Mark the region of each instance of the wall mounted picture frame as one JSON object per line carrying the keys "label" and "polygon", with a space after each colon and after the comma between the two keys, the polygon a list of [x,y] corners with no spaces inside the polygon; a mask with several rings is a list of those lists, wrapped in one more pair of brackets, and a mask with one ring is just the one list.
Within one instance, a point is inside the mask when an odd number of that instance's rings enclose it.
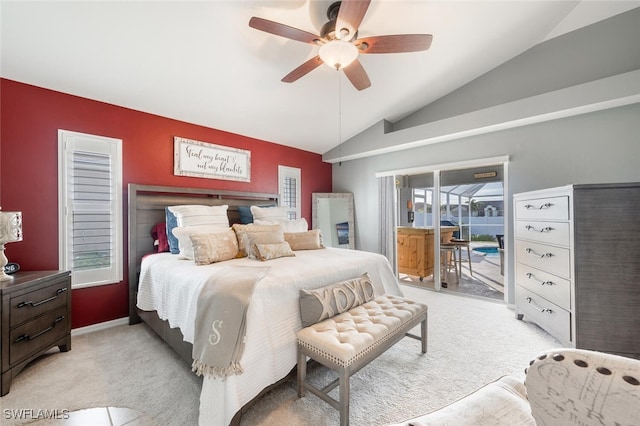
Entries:
{"label": "wall mounted picture frame", "polygon": [[174,136],[174,175],[227,180],[250,182],[251,174],[251,151],[229,147]]}

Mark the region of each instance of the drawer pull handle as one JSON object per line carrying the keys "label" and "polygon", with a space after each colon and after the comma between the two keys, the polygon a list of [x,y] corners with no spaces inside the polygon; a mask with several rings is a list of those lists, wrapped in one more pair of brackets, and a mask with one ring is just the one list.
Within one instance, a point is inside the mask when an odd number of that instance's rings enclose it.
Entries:
{"label": "drawer pull handle", "polygon": [[[555,284],[553,281],[544,281],[536,280],[541,286],[547,285],[551,286]],[[530,279],[535,279],[535,276],[531,273],[527,273],[526,276]]]}
{"label": "drawer pull handle", "polygon": [[541,258],[545,258],[545,257],[549,258],[553,256],[553,253],[547,253],[541,254],[534,252],[536,251],[530,248],[527,248],[526,251],[527,253]]}
{"label": "drawer pull handle", "polygon": [[547,313],[552,314],[554,310],[546,308],[542,308],[538,306],[534,303],[533,302],[531,297],[527,297],[526,299],[529,304],[530,304],[536,309],[543,313]]}
{"label": "drawer pull handle", "polygon": [[534,226],[528,225],[525,228],[530,231],[533,231],[542,233],[546,232],[550,232],[555,229],[551,227],[545,227],[538,230]]}
{"label": "drawer pull handle", "polygon": [[57,324],[58,323],[65,319],[65,317],[64,316],[60,316],[56,318],[51,326],[47,328],[32,336],[25,334],[22,335],[17,338],[13,343],[17,343],[24,340],[29,341],[30,341],[54,329],[54,328]]}
{"label": "drawer pull handle", "polygon": [[60,294],[64,293],[68,289],[65,287],[57,290],[55,295],[49,298],[42,300],[38,302],[34,302],[30,301],[22,302],[17,305],[17,308],[21,308],[29,306],[34,307],[47,303],[56,299]]}
{"label": "drawer pull handle", "polygon": [[527,209],[543,209],[550,208],[552,205],[552,203],[546,203],[542,205],[538,206],[540,207],[533,206],[535,205],[528,204],[524,206]]}

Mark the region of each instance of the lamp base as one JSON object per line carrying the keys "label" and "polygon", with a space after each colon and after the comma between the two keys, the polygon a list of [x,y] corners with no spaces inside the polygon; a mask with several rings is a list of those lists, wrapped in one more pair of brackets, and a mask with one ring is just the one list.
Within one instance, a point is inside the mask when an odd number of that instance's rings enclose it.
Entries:
{"label": "lamp base", "polygon": [[11,280],[13,280],[14,277],[5,273],[3,269],[0,273],[0,281]]}
{"label": "lamp base", "polygon": [[5,255],[4,250],[5,252],[5,244],[3,243],[1,244],[0,245],[0,281],[11,280],[13,279],[13,277],[5,273],[5,267],[8,262],[8,260]]}

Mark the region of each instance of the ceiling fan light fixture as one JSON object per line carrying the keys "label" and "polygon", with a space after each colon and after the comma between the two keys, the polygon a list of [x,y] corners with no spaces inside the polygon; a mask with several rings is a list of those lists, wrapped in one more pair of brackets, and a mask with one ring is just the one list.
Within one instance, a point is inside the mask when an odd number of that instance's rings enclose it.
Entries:
{"label": "ceiling fan light fixture", "polygon": [[321,46],[319,50],[319,56],[325,64],[337,70],[346,67],[356,59],[358,55],[358,49],[354,44],[343,40],[333,40]]}

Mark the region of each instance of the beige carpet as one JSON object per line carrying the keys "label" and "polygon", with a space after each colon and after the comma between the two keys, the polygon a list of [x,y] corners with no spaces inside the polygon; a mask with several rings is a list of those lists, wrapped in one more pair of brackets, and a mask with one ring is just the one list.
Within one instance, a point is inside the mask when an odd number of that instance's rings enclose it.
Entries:
{"label": "beige carpet", "polygon": [[[535,354],[560,345],[556,340],[537,327],[526,322],[515,320],[513,313],[504,304],[403,286],[406,296],[429,304],[429,345],[427,354],[420,355],[418,340],[404,339],[352,377],[351,425],[381,425],[406,419],[442,406],[505,374],[523,374],[524,369]],[[130,407],[148,414],[159,425],[197,425],[200,381],[190,372],[190,368],[143,325],[118,327],[72,338],[72,352],[47,355],[33,363],[13,380],[10,394],[0,399],[2,409],[77,409],[104,406]],[[296,398],[295,381],[291,379],[260,399],[243,417],[242,425],[335,425],[339,422],[338,412],[311,394],[302,399]],[[328,371],[320,367],[310,369],[310,376],[319,383],[329,383]],[[18,424],[3,417],[1,424]]]}

